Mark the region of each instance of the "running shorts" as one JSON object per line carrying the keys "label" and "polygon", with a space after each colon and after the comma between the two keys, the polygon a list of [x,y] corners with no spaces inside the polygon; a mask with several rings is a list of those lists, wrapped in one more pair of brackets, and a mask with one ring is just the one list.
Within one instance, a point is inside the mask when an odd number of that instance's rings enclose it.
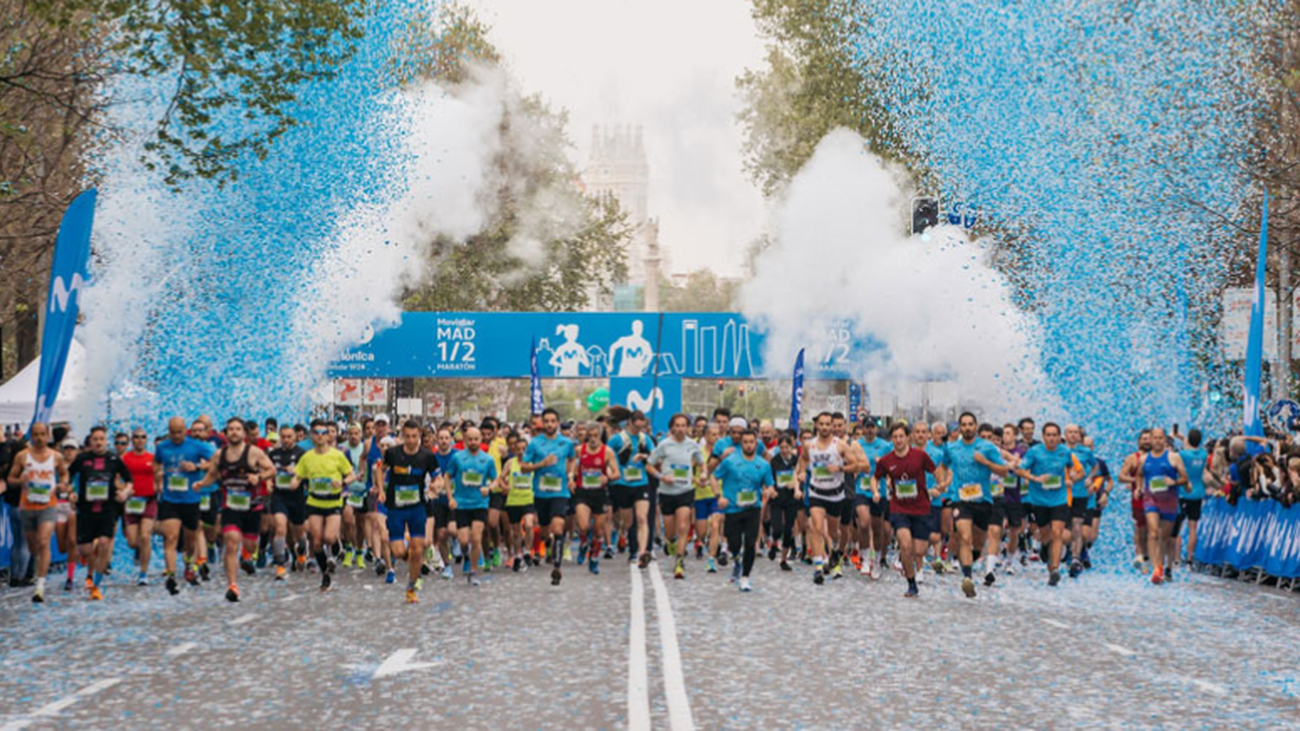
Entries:
{"label": "running shorts", "polygon": [[982,531],[987,531],[992,515],[992,504],[981,502],[959,502],[955,504],[954,521],[970,520],[976,528]]}
{"label": "running shorts", "polygon": [[1071,517],[1075,519],[1087,520],[1088,514],[1088,502],[1087,498],[1074,497],[1071,506]]}
{"label": "running shorts", "polygon": [[532,505],[520,505],[516,506],[506,506],[505,508],[509,522],[512,524],[517,524],[521,523],[525,515],[532,514],[536,515],[536,508]]}
{"label": "running shorts", "polygon": [[504,508],[506,499],[506,493],[494,491],[489,494],[489,508],[493,510],[501,510]]}
{"label": "running shorts", "polygon": [[695,500],[695,520],[699,521],[703,520],[707,520],[712,516],[721,512],[719,508],[719,501],[717,497],[701,499]]}
{"label": "running shorts", "polygon": [[478,522],[486,524],[488,517],[488,508],[468,509],[458,509],[455,510],[455,517],[458,529],[467,529],[471,528],[473,522]]}
{"label": "running shorts", "polygon": [[423,505],[414,505],[406,507],[390,509],[386,517],[386,523],[390,541],[404,541],[408,533],[411,538],[423,539],[425,535],[425,529],[428,516]]}
{"label": "running shorts", "polygon": [[171,520],[180,520],[183,529],[191,531],[198,530],[200,523],[200,506],[196,503],[181,503],[161,501],[159,505],[158,518],[160,522]]}
{"label": "running shorts", "polygon": [[689,508],[694,509],[695,505],[694,492],[689,490],[688,492],[676,495],[659,493],[659,499],[660,511],[664,516],[675,515],[677,511],[683,508]]}
{"label": "running shorts", "polygon": [[1047,527],[1053,522],[1060,522],[1065,523],[1069,521],[1070,517],[1070,506],[1066,505],[1051,506],[1035,505],[1033,507],[1035,522],[1038,526]]}
{"label": "running shorts", "polygon": [[606,489],[596,489],[582,488],[574,491],[573,496],[573,505],[586,505],[593,514],[604,514],[608,501],[608,494]]}
{"label": "running shorts", "polygon": [[1004,501],[1004,508],[1006,521],[1008,528],[1018,528],[1023,524],[1025,517],[1025,507],[1023,503],[1019,502],[1010,502]]}
{"label": "running shorts", "polygon": [[341,506],[325,507],[321,507],[308,504],[306,507],[308,518],[317,516],[327,518],[331,516],[337,516],[341,515],[342,510]]}
{"label": "running shorts", "polygon": [[237,531],[246,539],[256,539],[260,533],[261,521],[264,510],[249,510],[241,511],[223,507],[221,514],[222,533]]}
{"label": "running shorts", "polygon": [[[143,519],[156,520],[158,515],[159,507],[158,499],[154,496],[142,498],[129,498],[126,504],[123,508],[125,521],[127,525],[138,525]],[[132,503],[138,500],[144,500],[143,510],[138,512],[132,512],[133,508]]]}
{"label": "running shorts", "polygon": [[118,512],[112,505],[106,505],[98,512],[91,511],[91,506],[77,507],[76,541],[78,545],[87,545],[93,543],[99,538],[111,539],[115,536],[118,517]]}
{"label": "running shorts", "polygon": [[928,541],[933,531],[932,521],[930,515],[916,515],[900,513],[892,513],[889,518],[891,524],[896,532],[905,529],[911,533],[913,540]]}
{"label": "running shorts", "polygon": [[[536,497],[534,503],[538,517],[539,525],[547,525],[555,520],[567,517],[570,507],[570,499],[565,497],[544,498]],[[457,521],[459,527],[459,517]]]}
{"label": "running shorts", "polygon": [[273,515],[285,515],[289,523],[295,525],[303,525],[306,521],[306,495],[301,491],[284,491],[280,490],[272,493],[271,500],[271,511]]}
{"label": "running shorts", "polygon": [[649,485],[633,486],[615,484],[610,487],[610,497],[613,507],[617,510],[625,510],[634,508],[635,503],[639,501],[649,501]]}

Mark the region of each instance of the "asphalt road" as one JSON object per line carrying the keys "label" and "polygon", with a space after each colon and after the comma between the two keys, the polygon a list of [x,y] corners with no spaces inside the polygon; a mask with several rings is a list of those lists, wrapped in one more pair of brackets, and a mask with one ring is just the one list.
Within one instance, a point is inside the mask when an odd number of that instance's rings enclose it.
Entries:
{"label": "asphalt road", "polygon": [[1049,590],[1038,566],[1000,581],[971,601],[960,594],[957,577],[926,577],[920,600],[903,599],[903,581],[894,574],[875,582],[853,575],[817,588],[803,565],[787,575],[760,557],[753,594],[739,594],[722,573],[708,575],[692,560],[685,581],[674,581],[665,562],[636,573],[621,558],[602,562],[601,576],[568,564],[563,585],[552,588],[544,570],[490,574],[482,587],[427,578],[420,605],[403,605],[402,584],[386,585],[372,573],[343,569],[335,589],[321,595],[314,574],[275,584],[267,572],[242,582],[244,602],[228,605],[217,582],[170,597],[158,583],[143,589],[111,581],[103,603],[54,587],[45,606],[30,605],[29,590],[0,589],[0,729],[257,727],[280,728],[706,729],[987,728],[1300,728],[1300,596],[1184,572],[1174,584],[1156,588],[1124,570],[1097,571]]}

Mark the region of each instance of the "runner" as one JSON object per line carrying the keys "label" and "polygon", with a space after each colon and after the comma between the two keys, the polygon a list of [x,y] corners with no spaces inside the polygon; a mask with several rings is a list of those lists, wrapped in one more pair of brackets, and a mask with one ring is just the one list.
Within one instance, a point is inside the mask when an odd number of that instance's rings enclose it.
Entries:
{"label": "runner", "polygon": [[424,552],[424,540],[428,515],[425,506],[431,481],[439,476],[439,466],[435,456],[421,445],[421,432],[418,422],[409,419],[401,426],[401,445],[390,447],[384,452],[378,469],[375,474],[375,489],[387,511],[386,522],[390,545],[390,554],[396,559],[405,559],[408,565],[408,581],[404,600],[409,604],[417,603]]}
{"label": "runner", "polygon": [[482,448],[481,432],[477,427],[471,426],[463,432],[465,449],[456,453],[448,463],[447,478],[453,482],[454,490],[451,500],[451,507],[455,512],[462,551],[468,551],[469,569],[466,573],[467,582],[472,586],[479,586],[480,582],[475,575],[475,570],[479,565],[483,549],[483,534],[488,515],[489,500],[488,496],[491,484],[498,476],[494,460]]}
{"label": "runner", "polygon": [[195,489],[201,490],[209,485],[219,483],[224,497],[222,502],[221,525],[223,541],[223,560],[228,586],[225,596],[228,602],[238,602],[240,598],[237,580],[240,567],[249,575],[256,573],[251,557],[258,547],[259,532],[267,499],[262,484],[276,475],[276,467],[261,449],[245,441],[246,422],[239,418],[232,418],[227,422],[225,431],[226,443],[211,460],[207,475],[195,484]]}
{"label": "runner", "polygon": [[[376,509],[377,498],[368,489],[364,480],[359,479],[350,484],[345,499],[342,523],[342,534],[344,546],[343,566],[364,569],[366,565],[365,557],[367,549],[376,545],[369,514]],[[361,424],[352,423],[347,426],[345,441],[339,447],[353,466],[354,473],[361,474],[360,470],[366,451]],[[304,519],[305,515],[305,502],[304,498]]]}
{"label": "runner", "polygon": [[536,524],[536,512],[531,477],[519,468],[528,441],[518,432],[511,432],[508,439],[509,457],[499,479],[508,491],[505,506],[505,510],[510,527],[509,540],[511,569],[515,572],[526,571],[531,560],[530,547]]}
{"label": "runner", "polygon": [[775,493],[768,503],[771,525],[769,559],[774,558],[779,548],[781,558],[780,567],[782,571],[792,571],[789,561],[795,551],[795,533],[799,509],[803,499],[803,473],[798,470],[799,457],[795,450],[795,437],[787,431],[779,437],[777,449],[770,462]]}
{"label": "runner", "polygon": [[954,529],[957,498],[947,451],[947,426],[941,422],[935,422],[932,429],[924,422],[918,422],[913,428],[912,438],[913,446],[919,449],[924,449],[936,466],[933,482],[941,497],[931,499],[931,525],[930,546],[934,551],[931,567],[938,575],[950,570],[949,562],[956,552],[958,542]]}
{"label": "runner", "polygon": [[155,490],[159,496],[158,522],[164,541],[165,586],[170,594],[175,595],[179,592],[176,576],[176,555],[178,544],[182,546],[186,557],[185,580],[192,585],[197,585],[198,579],[193,566],[200,548],[200,506],[201,496],[194,487],[209,467],[209,461],[216,449],[210,443],[187,436],[184,419],[174,416],[168,423],[168,438],[156,444],[154,455]]}
{"label": "runner", "polygon": [[[854,474],[859,470],[854,452],[847,443],[832,435],[832,414],[823,411],[815,420],[817,434],[800,458],[798,471],[810,471],[808,490],[810,497],[809,513],[811,521],[808,537],[814,568],[814,583],[820,585],[824,582],[824,571],[828,552],[826,543],[830,536],[829,523],[834,520],[838,525],[841,512],[852,505],[847,499],[842,474]],[[837,556],[831,556],[832,564],[837,566]]]}
{"label": "runner", "polygon": [[69,472],[61,454],[49,447],[50,428],[44,423],[35,421],[30,428],[29,445],[15,456],[7,480],[10,487],[21,490],[19,509],[19,519],[34,565],[35,585],[31,601],[35,603],[43,603],[47,576],[51,560],[50,545],[57,519],[56,492],[69,490]]}
{"label": "runner", "polygon": [[611,486],[610,495],[616,515],[620,551],[627,547],[629,562],[638,560],[642,547],[649,543],[650,502],[649,479],[646,470],[646,462],[653,451],[654,441],[646,433],[648,424],[646,415],[639,411],[633,411],[625,423],[625,428],[612,436],[607,444],[617,456],[620,473],[619,479]]}
{"label": "runner", "polygon": [[732,572],[741,592],[751,592],[750,574],[755,557],[762,507],[775,494],[772,467],[757,454],[758,438],[756,431],[746,429],[740,435],[740,453],[732,452],[713,473],[714,479],[720,481],[721,493],[719,504],[725,516],[725,529],[728,545],[740,556]]}
{"label": "runner", "polygon": [[959,542],[958,553],[960,566],[963,576],[962,591],[969,598],[974,598],[976,594],[972,573],[977,530],[988,538],[984,546],[985,566],[984,584],[991,587],[995,579],[996,558],[1001,549],[1001,522],[994,523],[991,475],[1001,478],[1009,471],[997,447],[985,439],[978,437],[976,416],[969,412],[963,412],[958,419],[960,438],[947,444],[946,451],[957,496],[955,525]]}
{"label": "runner", "polygon": [[1036,516],[1035,521],[1043,535],[1040,540],[1048,549],[1049,586],[1056,586],[1060,581],[1059,569],[1066,522],[1070,516],[1066,485],[1078,478],[1081,471],[1074,467],[1072,453],[1062,445],[1060,428],[1057,424],[1049,422],[1042,428],[1043,442],[1028,449],[1019,466],[1018,473],[1029,484],[1029,492]]}
{"label": "runner", "polygon": [[1150,449],[1150,429],[1144,429],[1139,434],[1137,451],[1131,454],[1125,459],[1118,477],[1118,481],[1129,486],[1131,512],[1134,528],[1134,552],[1133,567],[1141,570],[1149,562],[1145,512],[1143,500],[1144,487],[1138,466],[1142,458]]}
{"label": "runner", "polygon": [[1179,513],[1178,486],[1188,484],[1188,477],[1181,457],[1170,449],[1164,428],[1157,427],[1150,430],[1150,451],[1140,458],[1137,469],[1143,483],[1144,512],[1147,525],[1148,553],[1154,565],[1150,580],[1155,585],[1172,579],[1175,558],[1173,529]]}
{"label": "runner", "polygon": [[[66,556],[67,574],[63,588],[66,593],[72,591],[75,572],[78,562],[77,535],[77,514],[71,501],[71,492],[78,489],[77,478],[74,474],[70,478],[69,491],[56,491],[57,511],[57,521],[55,531],[55,539],[60,552]],[[80,450],[80,445],[74,437],[66,436],[59,446],[64,465],[69,465],[74,461]],[[88,592],[93,584],[90,568],[86,567],[86,585]],[[66,433],[66,428],[59,430]]]}
{"label": "runner", "polygon": [[[366,441],[362,461],[365,476],[366,494],[371,497],[375,496],[373,474],[375,465],[380,462],[383,451],[397,443],[395,438],[389,433],[389,420],[386,414],[380,413],[372,421],[372,434]],[[394,573],[383,556],[391,550],[387,542],[385,516],[377,508],[366,513],[362,518],[367,538],[373,540],[372,547],[375,553],[375,574],[381,576]],[[363,474],[358,470],[357,475]]]}
{"label": "runner", "polygon": [[[608,497],[607,485],[620,476],[617,458],[613,450],[602,441],[602,430],[598,424],[590,423],[586,431],[587,439],[578,449],[578,458],[570,475],[574,485],[576,529],[581,536],[591,529],[591,536],[588,543],[589,569],[592,574],[599,574],[599,562],[602,538],[605,534]],[[579,565],[583,561],[580,554]]]}
{"label": "runner", "polygon": [[[697,559],[702,552],[703,547],[707,546],[706,572],[716,572],[716,565],[725,566],[729,557],[727,552],[720,549],[723,535],[723,513],[719,510],[718,495],[712,480],[705,479],[695,487],[695,523]],[[708,474],[712,474],[723,460],[738,450],[741,434],[748,429],[748,423],[742,416],[732,416],[726,426],[726,435],[713,443],[707,465]],[[760,446],[759,456],[764,456]]]}
{"label": "runner", "polygon": [[550,526],[551,541],[548,556],[554,565],[551,576],[552,585],[558,585],[562,579],[561,565],[565,546],[565,521],[571,498],[567,476],[572,473],[576,455],[574,442],[558,433],[560,424],[558,412],[548,407],[542,413],[542,434],[534,436],[526,448],[520,470],[534,476],[534,494],[539,526]]}
{"label": "runner", "polygon": [[[1180,451],[1179,455],[1183,462],[1188,481],[1180,498],[1179,524],[1186,523],[1187,527],[1186,555],[1188,564],[1194,563],[1197,543],[1197,533],[1201,512],[1202,503],[1206,495],[1205,473],[1209,458],[1207,451],[1202,446],[1202,435],[1199,429],[1190,429],[1185,440],[1186,448]],[[1180,525],[1175,525],[1174,535],[1178,537]],[[1180,439],[1179,435],[1175,434],[1175,439]]]}
{"label": "runner", "polygon": [[307,553],[304,543],[307,517],[306,491],[295,482],[297,464],[306,452],[297,445],[294,429],[287,426],[280,431],[279,446],[270,450],[268,456],[276,468],[271,499],[271,510],[273,521],[272,550],[276,580],[283,581],[286,575],[286,565],[290,560],[288,546],[293,545],[296,556],[291,569],[296,572],[305,569]]}
{"label": "runner", "polygon": [[[881,499],[877,500],[873,499],[869,505],[870,521],[868,554],[866,563],[871,564],[869,576],[876,579],[886,564],[887,548],[891,540],[891,527],[889,519],[889,500],[887,492],[882,491]],[[879,436],[877,423],[870,414],[864,412],[862,416],[863,432],[860,442],[862,453],[873,465],[885,454],[893,448],[891,442]]]}
{"label": "runner", "polygon": [[916,566],[927,550],[930,534],[933,530],[931,500],[942,492],[936,487],[927,487],[927,474],[934,474],[936,467],[927,452],[912,447],[910,430],[904,423],[895,423],[889,430],[894,449],[877,459],[874,475],[876,479],[876,499],[880,499],[880,481],[884,480],[891,495],[890,520],[898,540],[902,570],[909,586],[904,597],[915,598],[920,595],[916,579]]}
{"label": "runner", "polygon": [[91,582],[88,588],[90,600],[102,600],[104,571],[109,568],[121,505],[129,494],[132,477],[116,452],[108,450],[108,432],[103,426],[95,426],[90,431],[89,449],[78,454],[68,469],[69,477],[75,481],[76,489],[72,496],[77,515],[77,551],[81,562],[86,568]]}
{"label": "runner", "polygon": [[446,480],[449,464],[455,452],[453,448],[455,440],[450,426],[443,425],[437,431],[435,437],[436,450],[434,454],[439,464],[440,477],[435,486],[435,498],[430,502],[434,525],[434,540],[443,563],[442,578],[447,581],[453,578],[454,572],[452,565],[454,560],[451,550],[451,542],[458,531],[450,505],[450,488]]}
{"label": "runner", "polygon": [[1084,526],[1088,523],[1090,504],[1093,492],[1092,480],[1096,469],[1096,459],[1092,451],[1083,444],[1083,431],[1077,424],[1067,424],[1065,431],[1066,446],[1073,454],[1077,464],[1081,469],[1082,476],[1071,484],[1070,492],[1071,526],[1069,530],[1070,554],[1069,577],[1076,578],[1084,571],[1083,556],[1085,544]]}
{"label": "runner", "polygon": [[307,532],[310,539],[310,548],[321,574],[321,591],[327,591],[331,585],[335,560],[326,556],[326,545],[332,550],[338,539],[344,488],[357,479],[346,456],[329,445],[327,424],[319,418],[311,423],[312,449],[299,459],[291,485],[295,489],[305,481],[308,487],[307,510]]}
{"label": "runner", "polygon": [[[507,492],[506,488],[498,486],[495,482],[490,486],[488,519],[485,537],[485,566],[488,571],[502,565],[501,547],[509,529],[504,509]],[[498,420],[489,416],[482,419],[479,429],[482,436],[482,450],[492,458],[498,474],[502,472],[502,462],[506,449],[505,444],[497,438]]]}
{"label": "runner", "polygon": [[[693,515],[696,483],[705,478],[700,473],[705,464],[704,453],[698,443],[686,437],[690,418],[680,412],[669,419],[670,435],[656,445],[646,465],[651,476],[659,480],[659,500],[664,526],[666,554],[674,558],[674,578],[681,579],[685,578],[684,565],[685,543]],[[641,545],[640,568],[646,568],[651,560],[649,546]]]}
{"label": "runner", "polygon": [[131,447],[121,457],[131,475],[132,485],[131,495],[124,506],[125,534],[128,545],[134,550],[138,569],[136,584],[140,586],[148,585],[148,570],[151,562],[154,525],[158,516],[158,503],[154,480],[154,456],[148,449],[148,435],[143,429],[137,428],[132,431],[129,439]]}
{"label": "runner", "polygon": [[1018,432],[1014,425],[1008,424],[1003,426],[1000,445],[1004,462],[1013,467],[1001,479],[1000,483],[1002,494],[1007,534],[1007,559],[1003,566],[1004,572],[1009,575],[1015,575],[1018,557],[1024,557],[1019,554],[1021,537],[1025,519],[1025,506],[1022,499],[1021,480],[1015,468],[1019,465],[1020,458],[1027,449],[1023,444],[1018,444]]}

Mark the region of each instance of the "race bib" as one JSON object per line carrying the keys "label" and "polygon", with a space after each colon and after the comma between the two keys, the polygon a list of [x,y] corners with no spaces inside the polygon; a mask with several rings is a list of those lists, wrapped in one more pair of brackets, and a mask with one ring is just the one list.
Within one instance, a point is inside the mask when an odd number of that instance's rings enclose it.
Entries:
{"label": "race bib", "polygon": [[240,511],[246,511],[250,509],[251,505],[251,494],[246,491],[241,491],[231,490],[227,492],[226,501],[226,507],[233,510]]}
{"label": "race bib", "polygon": [[95,502],[99,502],[106,501],[109,496],[109,483],[105,481],[91,481],[87,483],[86,493],[88,501]]}
{"label": "race bib", "polygon": [[210,510],[211,506],[210,494],[203,494],[200,499],[200,510],[205,512]]}
{"label": "race bib", "polygon": [[420,502],[419,486],[401,486],[395,488],[395,503],[397,507],[408,507],[416,504]]}
{"label": "race bib", "polygon": [[461,475],[461,482],[463,486],[470,487],[480,487],[483,483],[483,474],[480,472],[470,470],[466,470]]}
{"label": "race bib", "polygon": [[288,490],[292,489],[292,482],[295,475],[288,473],[278,473],[275,478],[275,489]]}
{"label": "race bib", "polygon": [[832,476],[829,466],[818,466],[813,468],[813,476],[818,479],[830,479]]}
{"label": "race bib", "polygon": [[1149,483],[1150,489],[1153,493],[1167,492],[1169,488],[1168,479],[1164,477],[1158,477],[1150,479]]}
{"label": "race bib", "polygon": [[583,471],[581,483],[583,488],[594,489],[601,487],[601,472],[594,470]]}
{"label": "race bib", "polygon": [[960,486],[958,492],[960,501],[967,502],[971,502],[981,500],[983,496],[983,490],[982,485],[975,483],[968,483]]}
{"label": "race bib", "polygon": [[27,500],[33,503],[48,504],[51,498],[52,486],[33,483],[29,483],[27,487]]}
{"label": "race bib", "polygon": [[127,515],[143,515],[147,507],[148,499],[141,497],[132,497],[127,499],[125,511]]}
{"label": "race bib", "polygon": [[1054,490],[1062,488],[1062,479],[1060,476],[1050,475],[1042,483],[1044,490]]}
{"label": "race bib", "polygon": [[918,488],[917,481],[913,480],[902,480],[895,483],[895,488],[896,494],[899,499],[909,499],[918,497]]}
{"label": "race bib", "polygon": [[184,475],[174,474],[167,477],[166,487],[168,491],[179,492],[189,491],[189,481]]}
{"label": "race bib", "polygon": [[866,494],[871,492],[870,474],[860,474],[857,478],[857,488],[859,492]]}
{"label": "race bib", "polygon": [[346,504],[355,509],[359,509],[364,507],[365,499],[365,495],[356,493],[349,492],[346,498]]}
{"label": "race bib", "polygon": [[741,490],[737,492],[736,503],[738,507],[748,507],[756,505],[758,501],[758,492],[754,490]]}
{"label": "race bib", "polygon": [[998,481],[994,481],[991,485],[991,493],[994,498],[997,498],[1002,496],[1004,492],[1004,487],[1002,482]]}
{"label": "race bib", "polygon": [[776,473],[775,482],[778,487],[784,489],[789,489],[793,487],[795,482],[795,477],[793,471],[787,471],[780,471]]}
{"label": "race bib", "polygon": [[674,482],[691,482],[691,469],[689,466],[677,465],[671,465],[670,469]]}
{"label": "race bib", "polygon": [[517,490],[532,490],[532,480],[530,475],[520,472],[513,474],[511,478],[511,488]]}
{"label": "race bib", "polygon": [[310,483],[310,491],[312,495],[327,497],[332,496],[335,492],[332,479],[325,477],[313,478]]}
{"label": "race bib", "polygon": [[539,490],[545,492],[558,492],[562,490],[562,481],[559,476],[551,475],[541,475],[539,482]]}
{"label": "race bib", "polygon": [[623,477],[626,482],[638,482],[643,479],[644,473],[640,467],[636,467],[629,465],[623,470]]}

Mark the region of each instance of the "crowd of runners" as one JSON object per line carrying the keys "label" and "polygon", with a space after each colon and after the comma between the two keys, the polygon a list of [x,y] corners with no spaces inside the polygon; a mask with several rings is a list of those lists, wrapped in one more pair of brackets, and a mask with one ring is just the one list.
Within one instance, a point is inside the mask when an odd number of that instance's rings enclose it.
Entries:
{"label": "crowd of runners", "polygon": [[1201,500],[1241,479],[1227,468],[1244,444],[1224,441],[1208,451],[1196,429],[1183,436],[1155,428],[1143,432],[1117,472],[1094,452],[1093,437],[1076,425],[1020,423],[995,426],[964,412],[954,426],[881,422],[865,415],[851,423],[842,413],[820,413],[803,432],[782,432],[719,408],[709,417],[674,414],[668,433],[655,440],[645,414],[614,406],[594,422],[572,424],[551,408],[512,428],[488,417],[480,423],[392,423],[384,414],[345,425],[319,419],[307,425],[172,418],[162,436],[140,429],[114,435],[98,426],[84,439],[54,438],[49,425],[36,423],[7,473],[7,488],[15,492],[37,604],[45,599],[51,540],[68,555],[64,591],[73,591],[79,566],[89,599],[102,600],[119,528],[134,553],[135,584],[148,585],[155,565],[152,536],[161,535],[163,584],[170,594],[224,580],[226,600],[240,601],[240,578],[269,572],[273,581],[313,581],[326,592],[340,570],[373,571],[380,581],[405,584],[405,602],[417,603],[424,581],[457,577],[476,587],[485,572],[548,569],[552,586],[561,584],[567,564],[598,574],[602,563],[622,556],[642,569],[661,558],[671,562],[674,578],[728,569],[739,591],[751,591],[751,573],[760,554],[781,572],[808,563],[817,586],[855,572],[874,581],[897,572],[905,582],[905,596],[916,598],[923,575],[959,572],[966,597],[1030,567],[1044,567],[1048,586],[1087,572],[1108,502],[1127,496],[1133,514],[1134,565],[1158,584],[1170,580],[1182,557],[1181,525],[1187,524],[1187,556],[1194,552]]}

